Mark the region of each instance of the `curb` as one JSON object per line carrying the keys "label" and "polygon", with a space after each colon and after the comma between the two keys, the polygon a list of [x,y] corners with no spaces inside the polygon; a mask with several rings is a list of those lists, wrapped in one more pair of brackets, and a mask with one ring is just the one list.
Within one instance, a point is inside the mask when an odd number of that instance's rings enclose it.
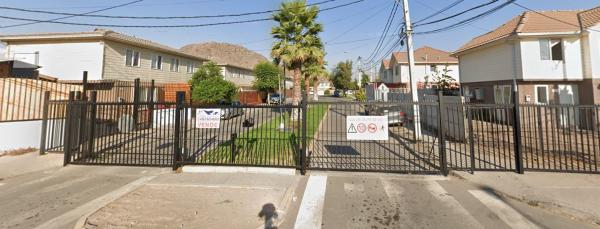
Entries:
{"label": "curb", "polygon": [[297,174],[297,170],[294,168],[279,168],[257,167],[249,167],[227,166],[183,166],[180,170],[184,173],[241,173],[262,174],[285,175],[293,176]]}
{"label": "curb", "polygon": [[[587,212],[573,208],[565,206],[555,202],[550,202],[539,200],[533,198],[521,196],[514,195],[494,188],[494,193],[503,197],[518,201],[526,204],[530,206],[540,208],[558,214],[563,215],[577,221],[588,223],[596,226],[600,225],[600,217],[589,214]],[[481,185],[481,184],[471,180],[455,171],[450,170],[449,175],[468,182],[474,184]]]}

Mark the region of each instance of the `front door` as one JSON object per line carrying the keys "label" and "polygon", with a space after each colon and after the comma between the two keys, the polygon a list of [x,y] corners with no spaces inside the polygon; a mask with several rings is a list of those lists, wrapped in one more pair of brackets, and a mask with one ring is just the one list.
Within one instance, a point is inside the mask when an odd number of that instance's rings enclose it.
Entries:
{"label": "front door", "polygon": [[[557,90],[558,96],[559,104],[564,105],[573,105],[578,104],[578,90],[577,85],[558,85],[558,92]],[[560,119],[560,123],[562,127],[576,127],[578,122],[578,110],[573,106],[561,106]]]}
{"label": "front door", "polygon": [[[509,85],[495,85],[494,88],[494,99],[496,104],[510,104],[512,103],[511,92],[511,86]],[[507,116],[506,109],[500,108],[495,110],[495,116],[497,121],[503,122],[507,121]]]}

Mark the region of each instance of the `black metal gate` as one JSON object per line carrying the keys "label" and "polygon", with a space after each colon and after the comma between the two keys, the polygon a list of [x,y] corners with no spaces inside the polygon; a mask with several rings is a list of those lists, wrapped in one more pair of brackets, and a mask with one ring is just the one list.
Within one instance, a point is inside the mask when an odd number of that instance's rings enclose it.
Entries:
{"label": "black metal gate", "polygon": [[[125,165],[179,167],[183,165],[216,165],[282,167],[301,169],[363,171],[410,173],[436,173],[447,174],[449,169],[474,171],[483,170],[522,172],[526,170],[565,172],[599,173],[600,158],[600,106],[569,105],[495,104],[474,104],[448,101],[440,94],[432,100],[417,102],[307,102],[297,105],[211,105],[201,106],[185,104],[182,92],[178,94],[177,103],[130,102],[97,102],[94,92],[87,101],[76,100],[73,92],[69,101],[50,102],[45,105],[41,148],[65,151],[65,164]],[[371,117],[386,117],[388,123],[379,127],[388,133],[387,140],[364,140],[348,139],[349,132],[369,131],[365,127],[347,125],[350,116]],[[198,113],[214,109],[223,116],[214,128],[198,128]]]}
{"label": "black metal gate", "polygon": [[[308,169],[393,172],[406,173],[440,173],[445,170],[443,162],[444,158],[440,150],[440,139],[437,116],[439,108],[438,103],[360,102],[309,102],[308,107],[308,157]],[[379,126],[373,125],[373,128],[381,128],[389,133],[389,140],[348,140],[349,135],[355,133],[362,133],[369,134],[369,123],[355,125],[347,124],[348,116],[386,116],[388,121],[385,126]],[[421,127],[415,126],[416,121],[412,119],[415,108],[419,109],[421,120]],[[420,134],[415,132],[415,128],[420,129]]]}

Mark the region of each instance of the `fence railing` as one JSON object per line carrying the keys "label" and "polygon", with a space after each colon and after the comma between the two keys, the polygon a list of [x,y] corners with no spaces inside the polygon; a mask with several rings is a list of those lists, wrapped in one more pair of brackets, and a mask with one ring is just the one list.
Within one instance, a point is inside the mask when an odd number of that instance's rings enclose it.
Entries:
{"label": "fence railing", "polygon": [[48,101],[61,100],[67,100],[70,91],[76,91],[82,92],[82,98],[89,98],[92,91],[96,91],[99,102],[132,102],[137,101],[146,102],[151,100],[158,101],[161,94],[159,90],[163,90],[162,85],[155,84],[154,81],[142,81],[138,79],[134,81],[104,80],[87,80],[87,75],[84,71],[83,80],[59,81],[54,82],[36,79],[14,78],[0,78],[0,122],[42,120],[44,105],[46,102],[44,93],[49,91]]}
{"label": "fence railing", "polygon": [[[167,166],[177,167],[188,164],[287,167],[302,169],[328,169],[422,173],[445,173],[449,170],[490,171],[546,171],[598,173],[600,146],[600,105],[590,105],[475,104],[447,102],[443,99],[435,102],[305,102],[299,105],[255,106],[191,105],[179,94],[177,103],[155,102],[98,102],[98,92],[92,92],[88,101],[76,101],[75,92],[70,97],[72,101],[51,101],[45,109],[44,139],[42,144],[46,150],[64,149],[65,163]],[[348,140],[347,116],[387,116],[388,126],[380,127],[388,131],[389,141]],[[203,112],[219,112],[220,117],[207,125]]]}

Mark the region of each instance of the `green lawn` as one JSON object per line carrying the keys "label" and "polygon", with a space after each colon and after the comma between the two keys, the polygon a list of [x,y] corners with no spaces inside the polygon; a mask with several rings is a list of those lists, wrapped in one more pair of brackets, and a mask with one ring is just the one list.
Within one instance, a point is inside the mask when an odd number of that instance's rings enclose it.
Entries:
{"label": "green lawn", "polygon": [[[295,166],[299,157],[296,147],[300,140],[300,131],[301,127],[298,121],[291,121],[287,112],[283,117],[277,115],[269,121],[239,134],[235,142],[235,157],[232,162],[232,140],[221,144],[216,148],[204,153],[202,157],[198,158],[198,163],[205,164],[237,164],[279,166]],[[328,108],[328,105],[322,104],[309,106],[307,114],[307,135],[310,139],[314,135]],[[287,130],[283,131],[278,130],[282,119]]]}

